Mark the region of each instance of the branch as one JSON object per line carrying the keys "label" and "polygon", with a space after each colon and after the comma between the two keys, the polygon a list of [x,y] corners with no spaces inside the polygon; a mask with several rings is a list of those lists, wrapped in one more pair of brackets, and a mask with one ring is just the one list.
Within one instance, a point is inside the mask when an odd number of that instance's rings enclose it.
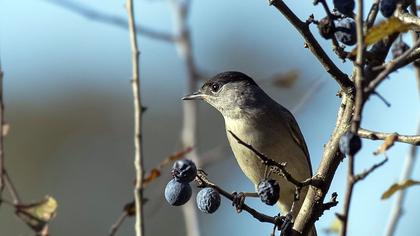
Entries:
{"label": "branch", "polygon": [[406,65],[416,60],[416,59],[420,58],[420,48],[418,48],[420,45],[420,40],[417,40],[411,48],[405,52],[399,57],[394,60],[391,61],[386,64],[384,70],[376,76],[376,78],[372,80],[364,90],[365,93],[369,94],[373,92],[376,88],[389,74]]}
{"label": "branch", "polygon": [[372,5],[367,17],[366,22],[366,26],[367,28],[371,28],[373,26],[376,19],[378,13],[380,0],[375,0],[373,4]]}
{"label": "branch", "polygon": [[364,138],[374,140],[384,140],[388,138],[386,137],[392,136],[396,136],[396,140],[394,141],[410,144],[419,146],[420,144],[420,135],[401,135],[397,133],[389,133],[374,131],[369,130],[361,128],[359,128],[358,133],[358,135],[362,138]]}
{"label": "branch", "polygon": [[[2,199],[2,194],[5,186],[4,175],[4,169],[5,171],[4,162],[4,134],[3,130],[4,126],[4,111],[3,90],[3,72],[1,66],[1,60],[0,63],[0,199]],[[1,202],[0,200],[0,204],[1,206]]]}
{"label": "branch", "polygon": [[[196,179],[199,187],[211,187],[215,189],[223,196],[233,202],[235,198],[234,194],[232,194],[224,190],[220,187],[213,183],[208,180],[205,174],[202,170],[197,173],[197,177]],[[256,210],[247,205],[247,204],[243,203],[241,207],[242,210],[247,212],[252,215],[255,219],[259,220],[260,222],[271,223],[275,225],[280,226],[282,222],[281,223],[280,218],[276,217],[272,217],[259,212]]]}
{"label": "branch", "polygon": [[302,182],[295,179],[286,169],[287,163],[280,163],[276,162],[268,157],[264,154],[255,149],[252,145],[248,144],[243,141],[231,131],[227,131],[238,141],[238,143],[244,146],[249,149],[260,158],[261,162],[265,165],[269,166],[273,166],[279,168],[286,180],[295,185],[295,186],[300,188],[308,185],[313,184],[313,182],[311,178],[307,179],[303,181]]}
{"label": "branch", "polygon": [[[79,15],[88,19],[94,21],[115,26],[126,30],[128,22],[125,18],[110,14],[100,12],[86,5],[67,0],[45,0],[47,1]],[[146,27],[137,25],[135,28],[139,29],[135,32],[142,34],[147,37],[158,40],[166,42],[173,42],[178,40],[178,37],[169,33],[164,32],[160,32]]]}
{"label": "branch", "polygon": [[136,174],[136,181],[134,191],[136,218],[135,226],[136,236],[140,236],[144,235],[144,224],[143,199],[143,187],[144,169],[142,151],[142,107],[140,89],[139,66],[139,52],[137,44],[137,39],[135,22],[134,13],[133,0],[127,0],[126,5],[128,17],[128,25],[131,45],[132,57],[132,88],[134,103],[134,136],[135,154],[134,163]]}
{"label": "branch", "polygon": [[376,164],[375,164],[368,169],[354,176],[354,182],[356,183],[364,179],[370,174],[378,168],[385,164],[388,160],[388,158],[385,158],[384,160]]}
{"label": "branch", "polygon": [[328,73],[334,78],[341,88],[342,90],[346,91],[353,87],[353,83],[349,80],[348,76],[339,69],[329,57],[312,34],[309,28],[308,24],[300,20],[288,7],[282,0],[269,0],[270,5],[274,5],[287,19],[298,31],[304,39],[307,46],[320,62]]}
{"label": "branch", "polygon": [[[352,120],[352,124],[351,129],[353,133],[357,133],[360,126],[364,104],[364,93],[363,86],[365,78],[364,72],[365,60],[365,48],[366,46],[364,42],[364,30],[365,26],[363,20],[364,19],[363,12],[364,5],[363,0],[358,0],[357,5],[358,7],[356,17],[357,50],[357,55],[355,65],[356,72],[355,81],[356,92],[354,114]],[[343,207],[343,212],[340,218],[342,222],[342,226],[340,234],[342,236],[347,236],[347,230],[350,206],[354,185],[356,184],[354,170],[354,155],[348,155],[348,163],[347,184]]]}
{"label": "branch", "polygon": [[119,217],[116,222],[112,225],[110,229],[109,236],[114,236],[118,230],[119,228],[127,217],[128,215],[128,214],[125,210]]}
{"label": "branch", "polygon": [[401,10],[396,10],[394,16],[406,24],[413,24],[418,26],[419,28],[420,26],[420,18],[417,17],[409,13],[405,12],[404,12]]}
{"label": "branch", "polygon": [[[198,86],[197,85],[199,74],[197,69],[193,52],[192,43],[190,35],[190,30],[188,24],[188,18],[191,2],[191,0],[184,1],[172,0],[170,1],[172,8],[174,30],[179,37],[179,40],[175,41],[177,52],[184,65],[186,72],[186,93],[194,93]],[[182,119],[181,142],[183,147],[194,146],[198,143],[198,131],[197,127],[198,121],[198,104],[193,102],[185,102],[182,104],[183,110]],[[199,236],[200,234],[197,209],[193,202],[189,201],[182,208],[187,234],[187,236]],[[197,166],[201,166],[201,161],[196,150],[193,150],[188,157],[195,162]]]}

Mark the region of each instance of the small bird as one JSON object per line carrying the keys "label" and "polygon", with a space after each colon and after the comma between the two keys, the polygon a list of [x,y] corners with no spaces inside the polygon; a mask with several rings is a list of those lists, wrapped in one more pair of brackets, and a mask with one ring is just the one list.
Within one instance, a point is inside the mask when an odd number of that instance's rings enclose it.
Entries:
{"label": "small bird", "polygon": [[[266,176],[266,167],[253,151],[242,145],[233,137],[232,132],[243,141],[278,163],[287,162],[287,170],[295,179],[302,181],[312,176],[312,169],[308,150],[304,138],[296,121],[291,112],[268,96],[256,83],[253,79],[243,73],[234,71],[228,71],[216,75],[204,83],[200,90],[190,95],[183,97],[183,100],[203,100],[215,108],[223,115],[228,139],[235,157],[242,171],[252,182],[256,187]],[[280,187],[279,207],[285,213],[290,211],[294,198],[295,186],[276,173],[272,173],[270,177],[278,182]],[[307,192],[307,188],[303,188],[300,195],[300,200],[295,205],[292,214],[294,220],[299,211]],[[315,227],[309,235],[316,235]]]}

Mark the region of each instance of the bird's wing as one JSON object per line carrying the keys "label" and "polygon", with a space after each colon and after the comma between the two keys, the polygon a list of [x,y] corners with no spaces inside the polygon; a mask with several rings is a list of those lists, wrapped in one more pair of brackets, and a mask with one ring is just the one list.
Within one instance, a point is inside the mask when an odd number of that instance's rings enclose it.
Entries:
{"label": "bird's wing", "polygon": [[296,120],[290,112],[286,108],[282,107],[282,111],[285,115],[284,117],[288,119],[286,123],[288,126],[290,134],[294,141],[302,150],[306,157],[308,165],[309,165],[310,169],[310,173],[311,177],[313,175],[312,166],[311,164],[309,152],[304,138],[301,132],[297,122]]}

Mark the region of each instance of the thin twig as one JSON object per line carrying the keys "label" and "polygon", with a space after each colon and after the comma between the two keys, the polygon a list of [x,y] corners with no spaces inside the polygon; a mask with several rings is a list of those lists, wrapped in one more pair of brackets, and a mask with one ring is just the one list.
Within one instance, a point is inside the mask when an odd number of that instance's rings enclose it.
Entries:
{"label": "thin twig", "polygon": [[[198,71],[196,67],[195,59],[193,54],[192,41],[188,24],[188,17],[191,4],[190,0],[186,1],[172,0],[170,1],[173,12],[173,22],[174,30],[179,37],[179,40],[175,41],[175,45],[179,56],[183,62],[186,70],[186,93],[191,93],[196,91],[199,75]],[[182,147],[195,146],[198,142],[198,128],[197,130],[198,117],[197,104],[193,102],[185,102],[182,104],[183,108],[181,138]],[[200,234],[197,209],[193,202],[189,200],[182,208],[187,234],[187,236],[199,236]],[[187,156],[195,162],[197,166],[201,166],[201,161],[197,152],[195,149]]]}
{"label": "thin twig", "polygon": [[124,211],[117,220],[111,227],[110,229],[109,236],[114,236],[118,230],[119,228],[127,217],[128,215],[128,213]]}
{"label": "thin twig", "polygon": [[[199,187],[211,187],[215,189],[223,196],[233,202],[235,198],[234,194],[232,194],[222,189],[222,188],[215,184],[209,181],[205,174],[201,171],[199,171],[197,176]],[[242,210],[247,212],[252,215],[255,219],[259,220],[260,222],[271,223],[279,226],[280,225],[277,217],[272,217],[259,212],[256,210],[247,205],[247,204],[243,203],[241,208]]]}
{"label": "thin twig", "polygon": [[[127,21],[125,18],[114,15],[101,12],[93,8],[83,4],[74,2],[69,0],[45,0],[47,1],[86,18],[90,20],[95,21],[106,24],[112,25],[123,29],[127,29]],[[178,37],[169,33],[163,32],[158,31],[153,29],[138,25],[135,28],[138,30],[136,32],[141,34],[147,37],[165,42],[169,42],[170,43],[178,40]]]}
{"label": "thin twig", "polygon": [[380,162],[375,164],[368,169],[354,176],[354,179],[355,183],[364,179],[370,174],[378,168],[385,164],[388,160],[388,158],[385,158],[384,160]]}
{"label": "thin twig", "polygon": [[[360,126],[361,120],[361,114],[363,109],[364,103],[364,93],[363,89],[364,73],[364,67],[365,63],[364,58],[365,51],[364,36],[364,21],[363,10],[364,6],[363,4],[363,0],[358,0],[357,5],[358,7],[356,17],[357,50],[356,62],[355,63],[356,73],[355,82],[356,92],[354,114],[352,121],[351,131],[356,134]],[[343,212],[340,218],[342,222],[342,226],[340,234],[342,236],[347,236],[347,230],[349,214],[350,207],[352,195],[355,183],[354,164],[354,154],[348,156],[348,161],[347,184],[345,198],[344,197]]]}
{"label": "thin twig", "polygon": [[260,158],[264,165],[278,167],[281,171],[286,180],[298,187],[303,187],[312,184],[313,182],[311,178],[307,179],[303,181],[302,182],[295,179],[286,169],[287,163],[279,163],[271,159],[264,154],[255,149],[252,145],[248,144],[243,141],[236,135],[231,131],[229,129],[229,133],[236,139],[238,143],[244,146],[249,149]]}
{"label": "thin twig", "polygon": [[127,0],[126,5],[128,17],[128,24],[132,56],[132,88],[134,104],[134,138],[135,154],[134,163],[136,174],[136,181],[134,190],[135,208],[136,219],[135,226],[136,236],[144,236],[144,224],[143,199],[143,186],[144,170],[142,150],[142,108],[140,87],[139,68],[139,52],[137,44],[137,39],[133,4],[133,0]]}
{"label": "thin twig", "polygon": [[351,88],[352,88],[353,84],[349,79],[347,75],[341,71],[329,57],[320,45],[311,32],[308,25],[304,22],[299,19],[288,7],[282,0],[269,0],[270,5],[275,6],[287,19],[298,31],[304,39],[306,44],[311,51],[317,58],[323,66],[328,73],[335,79],[340,86],[342,90],[346,91]]}
{"label": "thin twig", "polygon": [[[1,60],[0,63],[0,199],[2,199],[2,194],[5,186],[4,175],[4,169],[5,171],[4,162],[4,130],[3,132],[4,124],[4,111],[3,90],[3,72],[1,64]],[[0,200],[0,204],[1,206],[1,202]]]}
{"label": "thin twig", "polygon": [[5,185],[9,192],[13,200],[13,203],[16,204],[20,204],[21,202],[21,198],[20,198],[15,186],[14,185],[10,178],[10,177],[7,171],[5,169],[4,172],[3,171]]}
{"label": "thin twig", "polygon": [[[397,225],[402,215],[404,202],[406,197],[407,192],[403,189],[403,190],[399,191],[396,199],[393,205],[388,223],[385,230],[385,235],[390,236],[394,235],[396,230]],[[408,179],[412,176],[416,160],[418,150],[417,146],[411,145],[408,153],[405,159],[400,179],[400,183]],[[420,118],[417,127],[417,133],[420,134]]]}
{"label": "thin twig", "polygon": [[366,21],[366,25],[367,29],[371,28],[374,24],[378,13],[380,0],[375,0],[372,5],[367,17]]}
{"label": "thin twig", "polygon": [[361,128],[359,128],[358,133],[358,135],[362,138],[364,138],[374,140],[384,140],[388,138],[390,136],[396,136],[396,142],[400,142],[415,145],[420,145],[420,135],[401,135],[397,133],[389,133],[374,131],[369,130]]}
{"label": "thin twig", "polygon": [[373,92],[386,77],[391,73],[405,65],[407,65],[403,62],[406,62],[408,57],[420,46],[420,40],[417,40],[411,48],[405,52],[399,57],[394,60],[387,63],[385,69],[380,73],[376,76],[376,78],[371,81],[370,82],[368,86],[364,89],[364,92],[368,94]]}

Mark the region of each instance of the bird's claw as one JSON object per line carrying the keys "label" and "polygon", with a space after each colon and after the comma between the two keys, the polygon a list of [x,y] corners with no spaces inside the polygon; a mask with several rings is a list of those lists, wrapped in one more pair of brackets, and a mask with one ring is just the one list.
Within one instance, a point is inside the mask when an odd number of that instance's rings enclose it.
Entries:
{"label": "bird's claw", "polygon": [[236,209],[237,213],[240,213],[242,210],[243,205],[246,197],[244,193],[242,192],[236,193],[238,192],[233,192],[232,195],[233,195],[232,206],[234,206]]}

